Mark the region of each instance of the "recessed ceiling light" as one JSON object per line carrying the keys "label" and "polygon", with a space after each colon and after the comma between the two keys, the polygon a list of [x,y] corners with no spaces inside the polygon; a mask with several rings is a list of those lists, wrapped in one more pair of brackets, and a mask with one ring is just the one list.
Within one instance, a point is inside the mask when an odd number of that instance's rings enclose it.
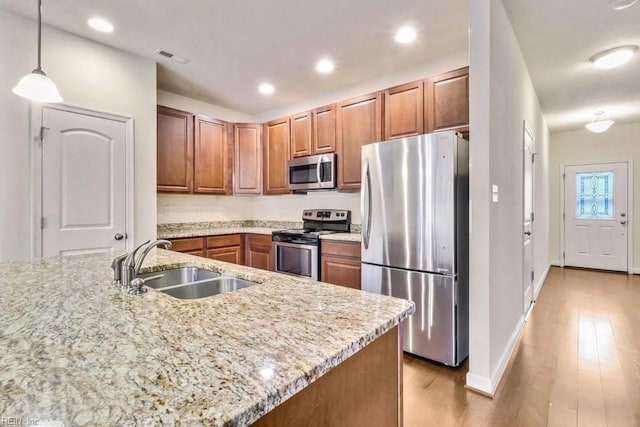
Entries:
{"label": "recessed ceiling light", "polygon": [[630,60],[638,49],[638,46],[634,45],[627,45],[614,48],[603,51],[596,54],[591,57],[590,60],[596,67],[603,69],[609,69],[621,66]]}
{"label": "recessed ceiling light", "polygon": [[612,0],[612,5],[615,10],[622,10],[627,8],[635,4],[639,0]]}
{"label": "recessed ceiling light", "polygon": [[316,70],[320,73],[326,74],[330,73],[334,70],[335,66],[333,62],[329,59],[326,59],[326,58],[319,61],[316,66]]}
{"label": "recessed ceiling light", "polygon": [[605,111],[595,111],[593,120],[589,123],[585,125],[588,130],[595,133],[602,133],[609,129],[615,122],[605,117]]}
{"label": "recessed ceiling light", "polygon": [[275,90],[274,86],[268,83],[263,83],[258,88],[260,93],[267,95],[273,94]]}
{"label": "recessed ceiling light", "polygon": [[417,38],[417,34],[415,29],[409,26],[405,26],[400,28],[396,33],[395,38],[396,42],[403,44],[407,44],[412,42]]}
{"label": "recessed ceiling light", "polygon": [[95,18],[90,18],[88,21],[89,26],[90,26],[97,31],[106,33],[110,33],[113,32],[114,28],[112,24],[108,21],[102,18],[98,17],[93,17]]}

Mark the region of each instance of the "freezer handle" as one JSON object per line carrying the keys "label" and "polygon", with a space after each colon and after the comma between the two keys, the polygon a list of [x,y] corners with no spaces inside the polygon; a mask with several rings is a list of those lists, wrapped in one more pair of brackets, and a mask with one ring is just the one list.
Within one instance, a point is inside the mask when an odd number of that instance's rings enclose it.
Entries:
{"label": "freezer handle", "polygon": [[362,221],[363,234],[362,234],[364,249],[368,249],[370,241],[371,225],[372,204],[371,187],[371,181],[369,163],[365,160],[363,167],[363,175],[362,179],[363,191],[363,201],[362,212],[363,216]]}

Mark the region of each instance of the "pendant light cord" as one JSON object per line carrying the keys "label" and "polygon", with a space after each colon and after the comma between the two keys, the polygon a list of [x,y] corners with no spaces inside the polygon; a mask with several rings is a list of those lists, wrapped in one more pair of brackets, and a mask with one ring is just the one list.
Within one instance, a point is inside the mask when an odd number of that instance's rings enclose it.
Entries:
{"label": "pendant light cord", "polygon": [[41,72],[42,72],[41,67],[41,39],[42,17],[42,0],[38,0],[38,33],[37,66],[37,70]]}

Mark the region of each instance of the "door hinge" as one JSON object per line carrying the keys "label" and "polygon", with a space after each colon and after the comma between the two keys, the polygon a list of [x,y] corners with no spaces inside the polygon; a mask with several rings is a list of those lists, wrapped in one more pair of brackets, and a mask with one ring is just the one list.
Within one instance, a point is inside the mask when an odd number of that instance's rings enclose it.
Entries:
{"label": "door hinge", "polygon": [[531,271],[531,280],[533,283],[535,275],[534,271]]}
{"label": "door hinge", "polygon": [[563,221],[565,218],[565,214],[563,211],[562,215]]}
{"label": "door hinge", "polygon": [[46,220],[45,222],[45,217],[41,217],[41,229],[44,229],[45,228]]}
{"label": "door hinge", "polygon": [[566,173],[563,173],[562,176],[563,180],[567,179],[566,178]]}
{"label": "door hinge", "polygon": [[565,260],[565,254],[564,250],[562,254],[563,260]]}
{"label": "door hinge", "polygon": [[531,222],[534,222],[534,212],[531,212]]}
{"label": "door hinge", "polygon": [[44,142],[48,133],[49,129],[49,128],[42,126],[40,128],[40,135],[39,135],[41,143],[42,142]]}

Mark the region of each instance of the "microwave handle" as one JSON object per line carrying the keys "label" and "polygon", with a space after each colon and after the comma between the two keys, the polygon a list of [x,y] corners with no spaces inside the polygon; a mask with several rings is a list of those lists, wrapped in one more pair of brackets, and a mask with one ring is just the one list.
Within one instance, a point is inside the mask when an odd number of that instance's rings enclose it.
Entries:
{"label": "microwave handle", "polygon": [[321,167],[322,161],[324,156],[319,156],[318,159],[316,167],[316,173],[317,181],[319,186],[322,186],[321,175]]}

